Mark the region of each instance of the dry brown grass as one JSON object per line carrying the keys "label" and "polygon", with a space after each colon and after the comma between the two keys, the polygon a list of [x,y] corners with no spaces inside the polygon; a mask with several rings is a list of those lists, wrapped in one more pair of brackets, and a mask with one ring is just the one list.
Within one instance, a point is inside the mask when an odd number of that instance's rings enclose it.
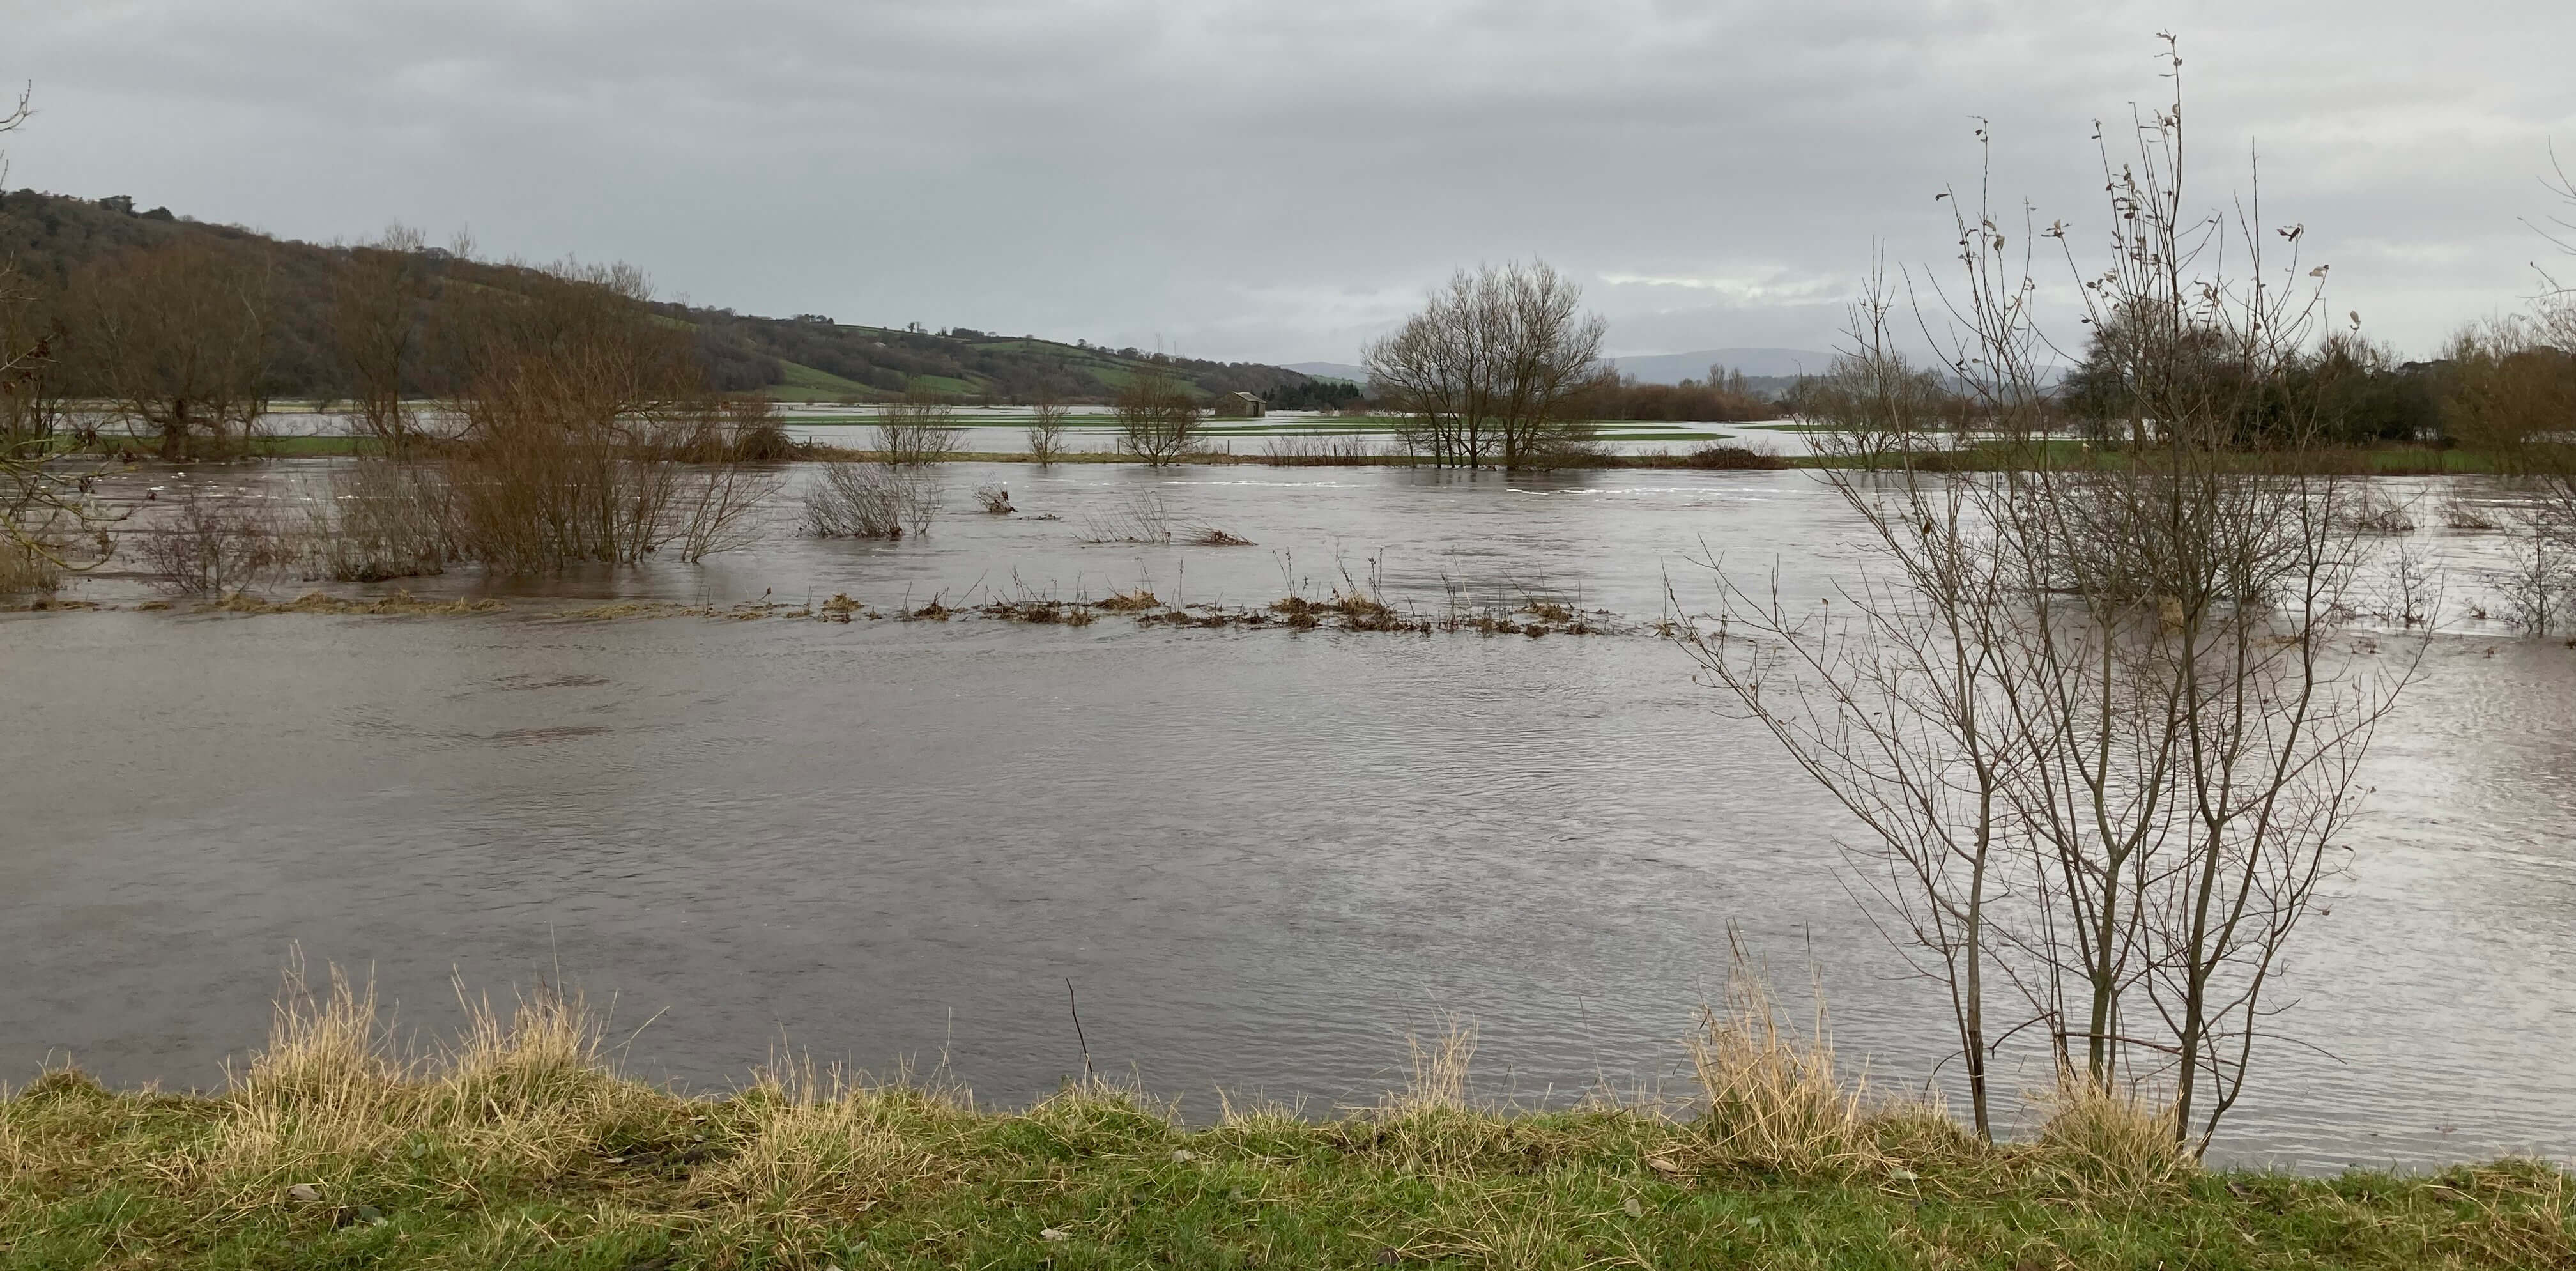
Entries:
{"label": "dry brown grass", "polygon": [[1710,1153],[1727,1164],[1794,1174],[1846,1174],[1885,1167],[1888,1163],[1874,1133],[1864,1083],[1841,1079],[1820,999],[1810,1029],[1803,1035],[1784,1026],[1765,981],[1746,970],[1740,953],[1722,1005],[1702,1007],[1700,1028],[1688,1044],[1691,1061],[1708,1106],[1700,1121]]}
{"label": "dry brown grass", "polygon": [[1103,611],[1118,613],[1130,613],[1154,611],[1165,607],[1152,591],[1141,587],[1131,592],[1114,592],[1106,598],[1093,603],[1093,607]]}
{"label": "dry brown grass", "polygon": [[2195,1174],[2200,1167],[2176,1133],[2171,1107],[2155,1107],[2139,1093],[2103,1089],[2071,1076],[2038,1100],[2047,1113],[2035,1145],[2037,1154],[2088,1187],[2123,1192],[2163,1187]]}

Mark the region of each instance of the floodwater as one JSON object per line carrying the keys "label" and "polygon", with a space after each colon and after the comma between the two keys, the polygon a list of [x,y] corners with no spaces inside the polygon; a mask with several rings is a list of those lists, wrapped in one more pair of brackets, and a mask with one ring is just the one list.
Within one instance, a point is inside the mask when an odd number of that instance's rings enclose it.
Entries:
{"label": "floodwater", "polygon": [[[498,995],[562,975],[614,1010],[622,1056],[637,1073],[721,1086],[782,1049],[875,1070],[941,1068],[991,1100],[1027,1100],[1081,1069],[1067,980],[1094,1064],[1212,1115],[1219,1091],[1328,1109],[1401,1085],[1405,1035],[1472,1020],[1483,1090],[1536,1103],[1598,1086],[1685,1092],[1680,1039],[1725,978],[1730,927],[1761,955],[1793,1005],[1819,984],[1843,1058],[1891,1088],[1921,1085],[1944,1049],[1940,995],[1905,969],[1848,893],[1835,841],[1854,830],[1753,725],[1724,716],[1677,651],[1645,635],[1525,637],[1021,626],[989,621],[565,620],[544,616],[594,597],[817,600],[842,592],[878,608],[1149,587],[1165,599],[1243,605],[1359,584],[1422,607],[1557,597],[1635,624],[1709,604],[1708,555],[1817,596],[1856,567],[1849,515],[1806,473],[1591,472],[1531,480],[1393,469],[943,468],[950,510],[926,539],[859,545],[780,533],[709,563],[526,581],[412,579],[422,594],[501,594],[511,609],[475,617],[236,616],[121,610],[0,616],[0,960],[0,1075],[70,1058],[115,1081],[205,1086],[257,1041],[289,951],[370,977],[425,1039],[454,1021],[452,976]],[[2576,1150],[2576,651],[2469,627],[2444,638],[2370,763],[2374,794],[2328,908],[2303,929],[2262,1073],[2218,1144],[2225,1156],[2311,1169]],[[1213,549],[1082,541],[1138,497],[1257,544]],[[281,494],[313,470],[288,465],[120,477],[110,497],[164,503],[191,486]],[[2464,604],[2493,542],[2429,529]],[[147,596],[139,578],[102,575],[71,594],[119,605]],[[1007,483],[1020,515],[977,515],[967,491]]]}

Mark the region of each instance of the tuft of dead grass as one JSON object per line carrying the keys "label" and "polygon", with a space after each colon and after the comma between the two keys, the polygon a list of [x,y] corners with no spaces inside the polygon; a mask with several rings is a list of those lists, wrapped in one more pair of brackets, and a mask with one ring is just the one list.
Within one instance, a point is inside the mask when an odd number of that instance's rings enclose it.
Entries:
{"label": "tuft of dead grass", "polygon": [[1150,590],[1141,587],[1129,592],[1114,592],[1105,599],[1094,602],[1092,607],[1106,612],[1121,613],[1149,612],[1165,608],[1164,603]]}
{"label": "tuft of dead grass", "polygon": [[2071,1075],[2037,1100],[2046,1113],[2037,1139],[2038,1155],[2088,1187],[2124,1192],[2165,1187],[2199,1172],[2199,1165],[2176,1132],[2171,1107],[2152,1107],[2139,1092],[2108,1090]]}
{"label": "tuft of dead grass", "polygon": [[1765,979],[1751,971],[1740,945],[1722,1004],[1702,1007],[1699,1030],[1687,1043],[1692,1065],[1708,1106],[1698,1123],[1709,1156],[1726,1165],[1799,1175],[1844,1175],[1888,1168],[1890,1161],[1880,1147],[1865,1100],[1865,1084],[1840,1078],[1821,1000],[1806,1034],[1784,1027]]}

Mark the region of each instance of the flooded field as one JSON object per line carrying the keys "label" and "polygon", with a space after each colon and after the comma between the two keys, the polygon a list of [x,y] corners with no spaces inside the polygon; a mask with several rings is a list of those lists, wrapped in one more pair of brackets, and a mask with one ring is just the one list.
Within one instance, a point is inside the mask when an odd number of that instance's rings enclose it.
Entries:
{"label": "flooded field", "polygon": [[[334,592],[500,597],[501,613],[417,619],[136,612],[150,580],[109,571],[66,594],[124,609],[0,616],[0,683],[17,726],[0,733],[0,858],[19,885],[1,900],[0,1076],[71,1058],[113,1080],[206,1085],[256,1037],[289,950],[371,975],[424,1037],[454,1018],[450,975],[501,993],[562,974],[614,1007],[632,1070],[721,1084],[781,1047],[879,1070],[942,1067],[989,1098],[1026,1099],[1081,1068],[1065,983],[1072,980],[1093,1062],[1211,1114],[1218,1089],[1331,1106],[1398,1083],[1406,1033],[1472,1019],[1485,1090],[1537,1103],[1600,1085],[1679,1088],[1680,1036],[1724,978],[1729,927],[1739,928],[1795,1002],[1814,973],[1843,1053],[1893,1088],[1932,1081],[1947,1017],[1847,894],[1836,843],[1851,827],[1754,725],[1721,716],[1679,652],[1647,635],[1508,637],[895,621],[567,620],[553,615],[602,600],[858,602],[880,611],[1147,588],[1166,601],[1249,606],[1357,587],[1423,612],[1559,602],[1629,631],[1708,604],[1710,557],[1820,597],[1856,568],[1849,515],[1808,473],[1592,472],[1537,480],[1391,469],[943,467],[944,514],[926,538],[863,544],[794,536],[795,469],[787,468],[761,545],[704,564],[509,580],[465,572]],[[2218,1143],[2221,1155],[2312,1167],[2576,1151],[2576,652],[2468,620],[2443,638],[2370,763],[2375,792],[2329,910],[2302,931],[2268,1068]],[[292,504],[319,469],[136,470],[102,491],[149,518],[195,486]],[[1086,542],[1144,498],[1180,528],[1219,528],[1249,547]],[[2499,550],[2491,536],[2425,529],[2465,613]],[[978,514],[970,490],[1006,483],[1016,515]]]}

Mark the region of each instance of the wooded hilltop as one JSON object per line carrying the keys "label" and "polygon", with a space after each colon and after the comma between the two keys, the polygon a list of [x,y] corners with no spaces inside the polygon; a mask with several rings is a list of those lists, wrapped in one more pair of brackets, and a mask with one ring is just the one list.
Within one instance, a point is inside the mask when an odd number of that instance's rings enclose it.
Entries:
{"label": "wooded hilltop", "polygon": [[[518,293],[535,284],[543,268],[523,262],[479,260],[465,244],[453,249],[430,246],[415,232],[395,230],[371,245],[323,245],[272,237],[243,227],[203,223],[158,207],[138,211],[130,197],[83,198],[20,189],[0,195],[0,260],[10,260],[34,295],[25,317],[49,343],[61,393],[81,397],[93,369],[82,346],[81,298],[133,284],[142,260],[174,248],[221,263],[236,305],[252,308],[267,396],[329,400],[357,394],[339,350],[349,338],[348,274],[374,274],[408,296],[416,347],[403,359],[402,386],[408,396],[440,396],[452,388],[434,307],[450,289]],[[1277,408],[1330,408],[1358,397],[1357,387],[1265,364],[1213,361],[957,328],[944,331],[861,325],[812,314],[776,319],[669,302],[654,302],[659,317],[694,328],[697,352],[718,392],[758,393],[782,400],[870,402],[932,393],[958,402],[1109,402],[1139,374],[1156,369],[1202,396],[1251,391]]]}

